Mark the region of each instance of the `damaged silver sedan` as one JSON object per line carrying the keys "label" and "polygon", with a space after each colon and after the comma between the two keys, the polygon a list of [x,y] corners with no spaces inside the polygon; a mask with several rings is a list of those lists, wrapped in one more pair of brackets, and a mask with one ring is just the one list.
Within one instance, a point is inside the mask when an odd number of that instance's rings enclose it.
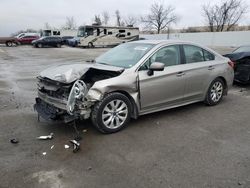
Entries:
{"label": "damaged silver sedan", "polygon": [[202,101],[209,105],[217,105],[227,93],[228,89],[232,84],[234,75],[232,65],[228,58],[223,57],[210,49],[192,43],[177,41],[156,41],[144,40],[122,44],[110,50],[99,57],[91,63],[88,62],[76,64],[69,64],[52,67],[42,72],[38,78],[38,95],[34,107],[40,116],[49,120],[62,120],[65,122],[70,122],[80,118],[81,120],[91,118],[94,126],[100,131],[104,133],[113,133],[119,131],[127,125],[131,118],[136,118],[141,115]]}

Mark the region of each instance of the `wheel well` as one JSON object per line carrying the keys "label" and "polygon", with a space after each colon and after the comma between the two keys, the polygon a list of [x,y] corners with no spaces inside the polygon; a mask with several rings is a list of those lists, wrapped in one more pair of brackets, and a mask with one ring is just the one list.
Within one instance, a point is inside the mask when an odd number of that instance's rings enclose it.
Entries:
{"label": "wheel well", "polygon": [[223,77],[221,76],[216,78],[220,78],[224,83],[225,88],[224,93],[224,95],[227,95],[228,87],[226,79]]}
{"label": "wheel well", "polygon": [[112,91],[111,93],[117,92],[122,94],[126,96],[130,101],[131,102],[132,110],[131,117],[135,119],[137,119],[138,115],[138,109],[136,104],[134,100],[128,92],[120,90],[115,90],[117,91]]}

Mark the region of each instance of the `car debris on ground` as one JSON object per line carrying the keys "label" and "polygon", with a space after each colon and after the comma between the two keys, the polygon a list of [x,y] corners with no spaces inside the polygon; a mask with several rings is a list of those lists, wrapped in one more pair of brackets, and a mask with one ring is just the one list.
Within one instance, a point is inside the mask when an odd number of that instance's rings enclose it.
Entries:
{"label": "car debris on ground", "polygon": [[65,144],[64,147],[66,149],[70,148],[70,146]]}
{"label": "car debris on ground", "polygon": [[19,143],[19,140],[18,140],[14,138],[15,139],[11,139],[10,141],[12,144],[16,144]]}
{"label": "car debris on ground", "polygon": [[53,133],[49,133],[51,134],[46,136],[40,136],[36,138],[40,140],[45,140],[52,139],[54,134]]}
{"label": "car debris on ground", "polygon": [[80,143],[75,140],[70,140],[70,143],[74,144],[73,145],[73,152],[76,153],[80,148]]}

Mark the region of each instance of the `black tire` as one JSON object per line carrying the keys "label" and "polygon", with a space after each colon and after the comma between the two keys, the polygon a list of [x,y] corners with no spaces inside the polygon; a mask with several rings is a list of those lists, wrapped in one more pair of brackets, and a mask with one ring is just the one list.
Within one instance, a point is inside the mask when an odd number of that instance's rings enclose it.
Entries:
{"label": "black tire", "polygon": [[6,44],[7,47],[11,47],[13,45],[12,41],[7,41]]}
{"label": "black tire", "polygon": [[43,48],[43,44],[42,43],[38,43],[37,46],[39,48]]}
{"label": "black tire", "polygon": [[[117,132],[124,128],[129,122],[131,118],[131,116],[132,106],[130,100],[124,95],[120,93],[116,92],[108,94],[101,100],[101,101],[95,104],[92,110],[91,119],[94,126],[102,133],[109,134]],[[104,111],[106,110],[104,110],[112,101],[116,101],[118,103],[117,101],[122,101],[122,105],[123,105],[123,103],[127,105],[122,109],[126,108],[127,113],[125,118],[124,119],[122,124],[117,127],[114,127],[112,128],[106,125],[105,126],[105,121],[108,121],[103,119]],[[116,119],[118,114],[119,117],[119,112],[115,112],[117,114],[115,115],[113,114],[114,112],[112,113],[110,113],[113,118],[112,118],[111,123],[112,124],[117,124],[117,119]],[[106,118],[108,119],[111,118],[111,117]],[[116,107],[119,108],[121,107]],[[116,116],[116,118],[114,117],[115,116]]]}
{"label": "black tire", "polygon": [[[216,78],[210,85],[206,95],[206,97],[204,101],[206,105],[212,106],[217,105],[222,100],[224,93],[225,88],[225,84],[224,81],[220,78]],[[217,91],[213,92],[214,88],[216,85],[217,83],[219,88],[220,84],[222,89]],[[216,95],[216,98],[212,97],[212,95]],[[218,94],[215,94],[216,93]]]}
{"label": "black tire", "polygon": [[94,46],[92,42],[89,42],[88,44],[88,48],[94,48]]}

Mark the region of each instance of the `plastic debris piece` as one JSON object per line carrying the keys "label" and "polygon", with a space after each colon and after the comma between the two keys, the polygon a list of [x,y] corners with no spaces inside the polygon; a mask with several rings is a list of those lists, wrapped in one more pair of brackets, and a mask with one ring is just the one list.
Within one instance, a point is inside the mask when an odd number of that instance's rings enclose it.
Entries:
{"label": "plastic debris piece", "polygon": [[76,153],[80,148],[80,143],[75,140],[70,140],[70,143],[74,144],[73,145],[73,152]]}
{"label": "plastic debris piece", "polygon": [[45,152],[41,153],[45,156],[47,153]]}
{"label": "plastic debris piece", "polygon": [[51,134],[46,136],[40,136],[36,138],[40,140],[45,140],[52,139],[54,134],[53,133],[49,133]]}
{"label": "plastic debris piece", "polygon": [[54,146],[53,144],[51,147],[51,151],[54,147]]}
{"label": "plastic debris piece", "polygon": [[65,150],[66,149],[70,148],[70,146],[68,145],[64,145]]}
{"label": "plastic debris piece", "polygon": [[92,167],[90,166],[86,169],[90,171],[91,169],[92,171]]}
{"label": "plastic debris piece", "polygon": [[85,129],[81,132],[86,133],[87,131],[87,129]]}
{"label": "plastic debris piece", "polygon": [[18,140],[14,138],[15,139],[11,139],[10,141],[12,144],[16,144],[20,142]]}

